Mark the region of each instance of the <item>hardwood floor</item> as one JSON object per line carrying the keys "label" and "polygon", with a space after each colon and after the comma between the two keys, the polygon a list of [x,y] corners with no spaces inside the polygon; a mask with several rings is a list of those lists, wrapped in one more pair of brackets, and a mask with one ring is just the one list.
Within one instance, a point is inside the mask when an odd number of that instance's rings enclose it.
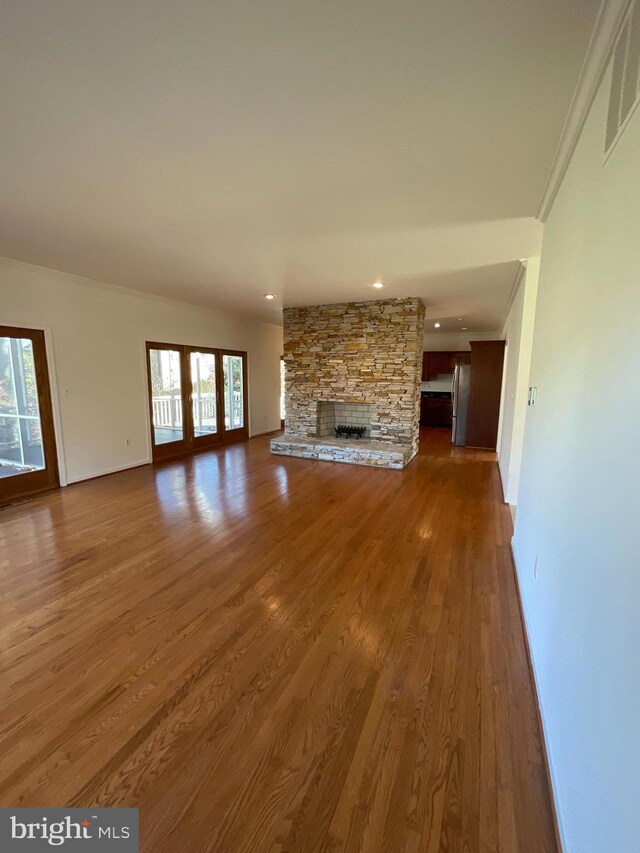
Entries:
{"label": "hardwood floor", "polygon": [[0,566],[2,582],[0,749],[0,806],[138,805],[143,851],[390,851],[495,851],[556,851],[550,802],[510,556],[511,518],[502,501],[494,454],[450,448],[448,431],[424,430],[420,454],[403,473],[268,455],[268,439],[260,438],[155,468],[146,467],[79,484],[0,511]]}

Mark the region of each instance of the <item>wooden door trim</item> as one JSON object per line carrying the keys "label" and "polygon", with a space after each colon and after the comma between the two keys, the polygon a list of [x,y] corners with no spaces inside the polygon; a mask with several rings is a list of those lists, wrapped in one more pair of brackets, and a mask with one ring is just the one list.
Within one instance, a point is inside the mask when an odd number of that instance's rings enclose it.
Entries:
{"label": "wooden door trim", "polygon": [[[194,452],[216,447],[223,442],[223,434],[224,424],[220,422],[220,380],[221,358],[219,349],[212,347],[204,347],[185,345],[186,355],[187,385],[189,400],[190,435],[192,435],[189,452]],[[218,427],[216,433],[200,436],[195,436],[195,429],[193,421],[193,412],[192,385],[190,373],[190,357],[193,352],[199,353],[212,354],[215,358],[216,392],[216,417]]]}
{"label": "wooden door trim", "polygon": [[[32,342],[42,443],[46,468],[42,470],[0,479],[0,506],[42,492],[58,488],[60,484],[57,444],[47,354],[45,330],[41,329],[2,325],[0,329],[0,337],[31,339]],[[22,484],[24,488],[10,488]]]}
{"label": "wooden door trim", "polygon": [[[164,342],[146,341],[145,344],[148,400],[151,445],[153,462],[174,458],[185,454],[189,450],[186,431],[184,397],[184,345],[170,344]],[[150,354],[151,350],[177,351],[180,359],[181,401],[183,409],[182,418],[183,433],[182,439],[162,444],[155,444],[155,426],[153,418],[153,393],[151,375]]]}

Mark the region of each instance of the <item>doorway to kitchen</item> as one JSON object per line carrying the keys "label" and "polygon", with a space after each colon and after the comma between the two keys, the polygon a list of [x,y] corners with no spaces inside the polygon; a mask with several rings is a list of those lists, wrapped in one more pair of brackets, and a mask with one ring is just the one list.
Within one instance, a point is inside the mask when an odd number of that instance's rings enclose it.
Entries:
{"label": "doorway to kitchen", "polygon": [[171,458],[224,443],[248,438],[247,385],[247,352],[153,342],[146,342],[152,448],[154,461]]}

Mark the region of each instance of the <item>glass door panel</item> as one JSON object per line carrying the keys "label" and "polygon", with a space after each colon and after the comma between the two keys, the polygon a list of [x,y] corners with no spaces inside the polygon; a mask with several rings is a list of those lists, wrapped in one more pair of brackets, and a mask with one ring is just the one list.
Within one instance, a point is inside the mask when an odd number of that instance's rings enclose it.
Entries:
{"label": "glass door panel", "polygon": [[226,431],[245,428],[245,404],[244,359],[242,355],[230,354],[223,354],[224,403],[224,422]]}
{"label": "glass door panel", "polygon": [[246,385],[246,353],[163,343],[147,342],[150,417],[154,460],[167,459],[226,441],[234,441],[248,437]]}
{"label": "glass door panel", "polygon": [[57,463],[55,451],[55,440],[47,371],[44,333],[38,330],[17,329],[0,327],[0,501],[58,485]]}
{"label": "glass door panel", "polygon": [[185,440],[185,430],[183,420],[183,408],[182,355],[179,349],[150,344],[148,348],[148,361],[152,428],[153,434],[154,456],[162,456],[176,452]]}
{"label": "glass door panel", "polygon": [[0,341],[0,476],[12,476],[44,469],[44,454],[38,405],[33,345],[30,339],[2,337]]}
{"label": "glass door panel", "polygon": [[191,350],[190,355],[190,366],[191,396],[194,439],[206,437],[217,437],[219,432],[218,423],[218,412],[216,367],[216,356],[214,352]]}

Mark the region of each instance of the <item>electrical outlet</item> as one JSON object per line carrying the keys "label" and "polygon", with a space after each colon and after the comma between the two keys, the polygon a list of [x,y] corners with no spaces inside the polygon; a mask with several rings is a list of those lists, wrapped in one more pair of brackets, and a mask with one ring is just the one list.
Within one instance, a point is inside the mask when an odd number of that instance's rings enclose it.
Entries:
{"label": "electrical outlet", "polygon": [[536,555],[534,563],[533,574],[534,576],[534,580],[538,578],[539,569],[539,565],[540,559],[538,555]]}
{"label": "electrical outlet", "polygon": [[125,441],[125,446],[130,446],[131,443],[129,438],[126,438]]}

